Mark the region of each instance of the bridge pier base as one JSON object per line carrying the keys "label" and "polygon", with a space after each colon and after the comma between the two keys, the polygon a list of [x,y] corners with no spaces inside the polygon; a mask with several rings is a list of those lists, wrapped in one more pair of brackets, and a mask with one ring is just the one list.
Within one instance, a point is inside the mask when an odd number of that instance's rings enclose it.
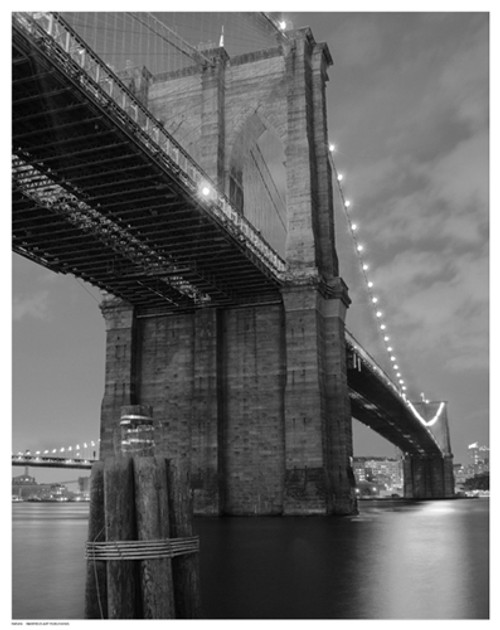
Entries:
{"label": "bridge pier base", "polygon": [[356,511],[351,463],[352,449],[351,417],[347,385],[344,321],[346,302],[341,285],[337,295],[327,295],[316,286],[307,285],[284,290],[281,303],[219,309],[209,308],[178,314],[139,313],[119,300],[108,300],[102,307],[107,327],[106,380],[101,419],[101,458],[110,457],[114,451],[113,437],[117,430],[121,406],[146,404],[152,406],[155,424],[161,427],[157,451],[172,461],[189,463],[195,513],[209,515],[246,515],[347,514]]}
{"label": "bridge pier base", "polygon": [[404,487],[404,494],[405,498],[416,499],[435,499],[450,498],[454,496],[453,462],[452,457],[448,456],[441,457],[437,456],[421,457],[406,455],[403,461]]}
{"label": "bridge pier base", "polygon": [[356,510],[354,498],[354,479],[350,463],[352,455],[352,426],[347,384],[344,320],[347,305],[344,292],[332,297],[325,297],[317,288],[300,286],[283,291],[286,338],[286,382],[284,396],[285,454],[286,461],[284,505],[284,514],[349,514]]}

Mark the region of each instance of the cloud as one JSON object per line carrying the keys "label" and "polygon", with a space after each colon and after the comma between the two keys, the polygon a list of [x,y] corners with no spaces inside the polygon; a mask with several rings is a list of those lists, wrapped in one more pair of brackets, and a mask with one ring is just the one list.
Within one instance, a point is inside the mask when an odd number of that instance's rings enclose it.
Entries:
{"label": "cloud", "polygon": [[485,129],[458,145],[455,150],[449,153],[436,163],[430,173],[429,182],[430,193],[438,198],[450,204],[459,211],[473,211],[475,215],[482,214],[486,218],[485,212],[488,202],[488,143],[489,145],[487,130]]}
{"label": "cloud", "polygon": [[438,253],[414,252],[398,255],[392,264],[378,270],[378,275],[384,279],[384,285],[392,287],[385,297],[389,304],[390,320],[398,330],[398,338],[404,339],[404,350],[407,357],[418,356],[421,360],[426,358],[429,365],[440,365],[442,370],[458,372],[487,368],[488,348],[488,268],[487,259],[483,254],[465,254],[455,259],[448,259],[446,269],[441,268],[442,259]]}
{"label": "cloud", "polygon": [[48,297],[48,291],[40,291],[30,295],[15,295],[13,299],[12,314],[14,322],[17,322],[27,317],[43,320],[50,320]]}
{"label": "cloud", "polygon": [[488,24],[482,22],[480,28],[471,32],[469,40],[464,43],[469,44],[456,51],[446,64],[444,64],[440,73],[438,87],[440,93],[446,93],[449,100],[453,99],[458,118],[466,122],[473,130],[481,127],[488,121],[488,91],[489,67],[488,63],[489,51],[489,45]]}
{"label": "cloud", "polygon": [[[415,223],[425,216],[431,231],[441,227],[445,235],[461,240],[478,242],[485,236],[467,228],[468,216],[485,223],[488,187],[488,42],[487,19],[463,21],[456,16],[424,16],[409,21],[403,53],[389,61],[385,48],[383,59],[388,62],[378,67],[368,83],[354,75],[349,83],[363,84],[362,98],[353,99],[347,94],[348,109],[342,110],[342,94],[333,96],[339,100],[336,116],[340,139],[345,134],[349,135],[349,146],[339,143],[338,168],[346,173],[345,188],[348,195],[366,216],[367,221],[378,228],[377,217],[384,215],[395,237],[404,232],[414,241],[424,232]],[[422,42],[420,29],[414,27],[419,21],[426,23],[427,41]],[[450,219],[437,218],[440,210],[448,211]],[[370,104],[371,115],[367,115],[366,103]],[[462,213],[460,220],[453,219]],[[405,212],[409,218],[400,217]],[[388,42],[386,48],[395,45]]]}
{"label": "cloud", "polygon": [[329,38],[330,46],[335,65],[341,65],[346,68],[358,67],[362,68],[378,60],[382,52],[383,42],[381,29],[376,19],[359,21],[355,17],[344,16],[342,23],[342,28],[337,28],[331,38]]}
{"label": "cloud", "polygon": [[[405,250],[410,246],[417,246],[426,251],[440,248],[448,254],[459,255],[460,251],[482,246],[488,241],[488,206],[489,202],[488,159],[488,134],[484,131],[463,140],[432,164],[422,164],[407,158],[400,161],[399,165],[389,159],[384,159],[370,167],[360,168],[360,174],[366,184],[366,197],[358,205],[354,198],[353,207],[361,227],[360,238],[366,238],[377,256],[381,251],[382,261],[395,252]],[[385,248],[380,247],[379,243],[385,243]]]}

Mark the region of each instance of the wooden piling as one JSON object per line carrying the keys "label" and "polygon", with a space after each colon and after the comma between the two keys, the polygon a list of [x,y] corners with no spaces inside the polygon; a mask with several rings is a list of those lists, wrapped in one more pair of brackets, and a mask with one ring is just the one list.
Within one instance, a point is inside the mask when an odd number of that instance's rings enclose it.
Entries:
{"label": "wooden piling", "polygon": [[[193,536],[192,519],[192,502],[189,469],[188,462],[168,461],[167,462],[169,496],[170,522],[170,534],[173,538]],[[199,553],[193,553],[173,558],[172,563],[176,617],[180,619],[196,619],[201,617],[201,602],[199,578]]]}
{"label": "wooden piling", "polygon": [[[105,460],[104,469],[105,541],[118,541],[137,540],[136,520],[135,511],[133,462],[132,457],[118,457]],[[142,618],[142,610],[139,586],[139,571],[138,562],[131,560],[108,560],[107,566],[108,619],[135,619]]]}
{"label": "wooden piling", "polygon": [[[106,561],[88,561],[87,566],[85,600],[85,619],[107,619],[107,614]],[[101,460],[93,464],[91,472],[90,485],[90,502],[88,532],[88,541],[93,542],[103,542],[105,538],[104,495],[104,464]]]}
{"label": "wooden piling", "polygon": [[[134,457],[135,499],[136,503],[137,525],[138,540],[157,540],[170,538],[167,469],[167,464],[165,458],[155,457]],[[168,557],[141,561],[141,582],[143,613],[143,619],[172,619],[176,617],[174,605],[174,597],[172,571],[172,560]]]}
{"label": "wooden piling", "polygon": [[92,471],[87,574],[86,587],[85,618],[90,619],[193,619],[201,617],[198,541],[193,535],[192,522],[192,505],[188,465],[172,464],[162,456],[121,455],[95,464]]}

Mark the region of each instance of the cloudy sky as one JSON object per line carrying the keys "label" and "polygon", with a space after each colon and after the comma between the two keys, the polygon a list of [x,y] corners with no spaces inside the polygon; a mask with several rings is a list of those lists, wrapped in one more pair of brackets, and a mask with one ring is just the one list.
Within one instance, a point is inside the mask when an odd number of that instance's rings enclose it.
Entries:
{"label": "cloudy sky", "polygon": [[[327,41],[334,61],[328,91],[330,136],[338,149],[334,155],[337,169],[345,175],[342,183],[345,195],[352,201],[351,214],[359,225],[359,239],[365,246],[366,256],[401,369],[414,399],[423,391],[430,400],[447,400],[453,450],[457,461],[466,461],[466,446],[475,440],[488,444],[488,240],[489,236],[488,91],[488,16],[484,13],[375,13],[312,15],[291,16],[295,23],[309,23],[317,40]],[[338,246],[348,265],[341,273],[349,274],[349,257],[342,245]],[[364,452],[369,449],[364,441],[359,445]],[[337,241],[346,244],[340,233]]]}
{"label": "cloudy sky", "polygon": [[[283,14],[296,27],[310,25],[316,40],[327,42],[334,61],[327,92],[330,139],[336,146],[334,157],[337,170],[343,173],[342,189],[352,203],[349,211],[359,226],[359,236],[394,348],[412,400],[422,392],[431,400],[447,400],[454,461],[467,463],[467,445],[476,441],[488,445],[488,373],[489,353],[488,324],[488,256],[489,26],[487,13],[329,13]],[[104,326],[98,307],[99,291],[69,277],[56,275],[14,255],[12,266],[13,292],[12,442],[14,451],[72,445],[98,438],[100,405],[104,381]],[[346,323],[358,338],[376,328],[341,208],[339,212],[337,238],[343,276],[349,285],[353,302]],[[355,455],[395,454],[392,447],[355,422]],[[32,469],[39,481],[62,478],[67,473]],[[374,339],[369,351],[382,361],[387,355],[380,340]]]}

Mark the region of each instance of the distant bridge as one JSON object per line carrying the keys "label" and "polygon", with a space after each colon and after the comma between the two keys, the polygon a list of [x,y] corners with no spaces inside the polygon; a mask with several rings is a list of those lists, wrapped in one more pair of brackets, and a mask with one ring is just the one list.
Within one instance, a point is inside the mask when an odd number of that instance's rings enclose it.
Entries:
{"label": "distant bridge", "polygon": [[45,456],[17,455],[12,455],[12,466],[19,466],[40,467],[57,468],[80,469],[91,469],[92,465],[96,460],[91,459],[69,458],[65,458]]}

